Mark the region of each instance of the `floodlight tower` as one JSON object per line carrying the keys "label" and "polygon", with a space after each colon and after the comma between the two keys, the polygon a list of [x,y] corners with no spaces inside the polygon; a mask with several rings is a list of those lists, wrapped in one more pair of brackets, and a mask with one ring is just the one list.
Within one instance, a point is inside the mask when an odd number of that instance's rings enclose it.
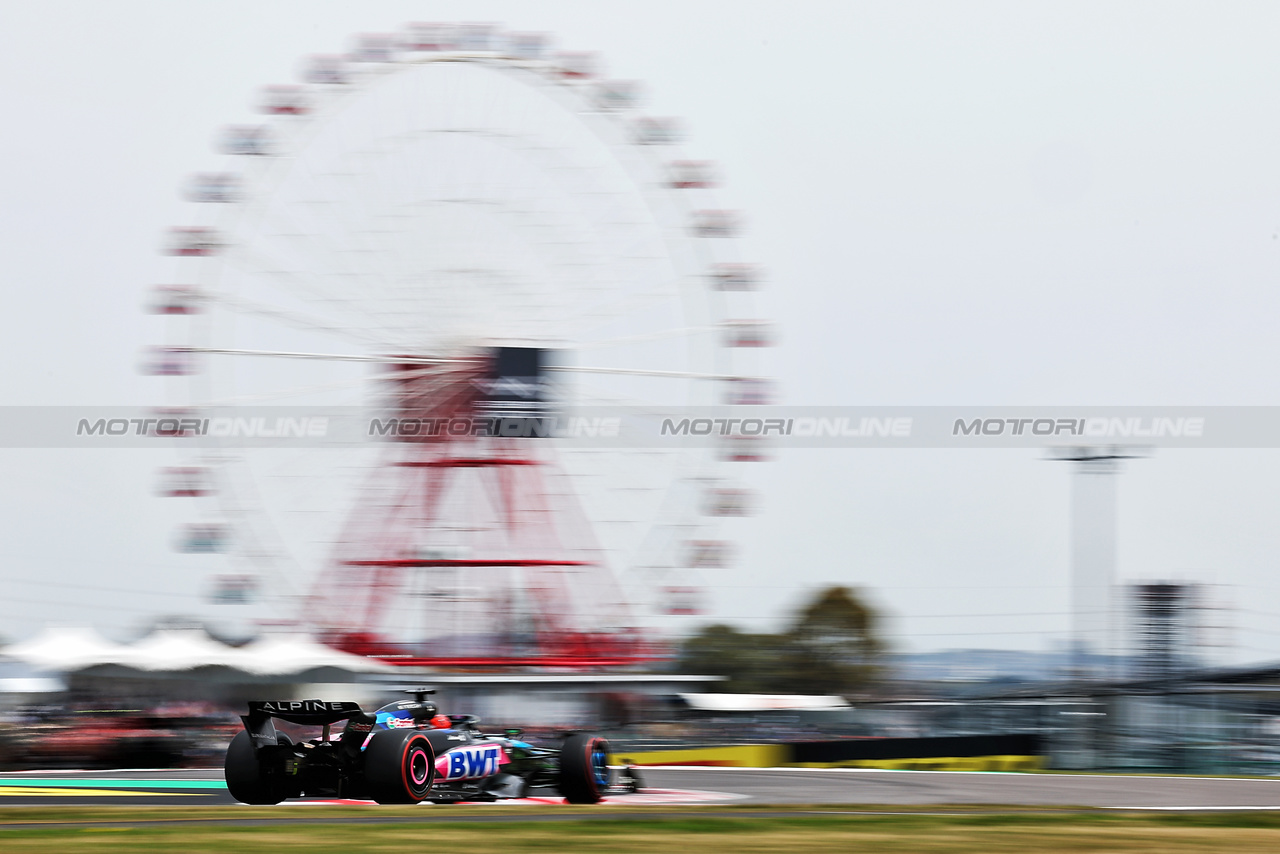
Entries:
{"label": "floodlight tower", "polygon": [[1122,460],[1149,456],[1149,448],[1112,446],[1070,446],[1049,449],[1049,459],[1074,462],[1071,501],[1071,665],[1073,677],[1082,679],[1092,675],[1108,675],[1093,673],[1088,663],[1089,654],[1114,654],[1114,620],[1117,537],[1116,475],[1122,471]]}

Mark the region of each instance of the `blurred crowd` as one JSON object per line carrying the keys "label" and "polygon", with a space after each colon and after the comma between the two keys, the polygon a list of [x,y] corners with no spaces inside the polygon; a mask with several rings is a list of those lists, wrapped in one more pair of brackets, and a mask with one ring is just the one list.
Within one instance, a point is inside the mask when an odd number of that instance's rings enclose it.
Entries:
{"label": "blurred crowd", "polygon": [[177,703],[145,708],[117,708],[35,705],[9,710],[0,715],[0,770],[199,767],[221,765],[226,746],[241,724],[236,714],[205,703]]}

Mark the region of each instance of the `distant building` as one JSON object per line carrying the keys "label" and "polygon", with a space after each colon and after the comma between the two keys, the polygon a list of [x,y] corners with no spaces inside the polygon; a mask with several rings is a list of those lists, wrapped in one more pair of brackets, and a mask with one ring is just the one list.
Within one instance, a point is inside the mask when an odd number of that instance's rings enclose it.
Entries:
{"label": "distant building", "polygon": [[1130,627],[1133,638],[1131,650],[1132,676],[1139,679],[1166,679],[1202,665],[1200,642],[1205,625],[1206,598],[1201,585],[1181,582],[1145,582],[1129,585]]}

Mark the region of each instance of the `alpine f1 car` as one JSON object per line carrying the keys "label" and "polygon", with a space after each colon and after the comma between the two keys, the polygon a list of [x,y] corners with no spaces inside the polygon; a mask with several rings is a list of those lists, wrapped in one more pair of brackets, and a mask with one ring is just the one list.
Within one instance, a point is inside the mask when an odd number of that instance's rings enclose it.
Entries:
{"label": "alpine f1 car", "polygon": [[[317,796],[370,800],[385,804],[431,802],[492,801],[529,796],[531,788],[554,789],[571,804],[596,804],[605,794],[637,791],[641,781],[633,768],[612,769],[606,762],[610,747],[605,739],[582,733],[569,734],[558,748],[537,747],[518,738],[521,730],[508,730],[502,735],[480,733],[473,715],[441,715],[427,696],[432,689],[412,689],[413,700],[393,702],[369,715],[353,702],[327,702],[318,700],[249,702],[249,714],[242,717],[245,728],[232,740],[225,758],[225,775],[229,793],[238,801],[251,804],[274,804],[292,797]],[[323,727],[320,737],[296,743],[275,728],[275,719],[297,724]],[[341,732],[333,735],[332,726],[345,720]]]}

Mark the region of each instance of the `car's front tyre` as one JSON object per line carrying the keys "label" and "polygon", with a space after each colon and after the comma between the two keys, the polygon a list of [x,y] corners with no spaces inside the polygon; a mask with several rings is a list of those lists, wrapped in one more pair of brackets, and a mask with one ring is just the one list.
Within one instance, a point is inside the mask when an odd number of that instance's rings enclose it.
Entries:
{"label": "car's front tyre", "polygon": [[561,751],[558,789],[568,802],[576,804],[593,804],[599,802],[609,787],[610,773],[607,763],[609,745],[605,739],[585,734],[575,734],[566,739]]}

